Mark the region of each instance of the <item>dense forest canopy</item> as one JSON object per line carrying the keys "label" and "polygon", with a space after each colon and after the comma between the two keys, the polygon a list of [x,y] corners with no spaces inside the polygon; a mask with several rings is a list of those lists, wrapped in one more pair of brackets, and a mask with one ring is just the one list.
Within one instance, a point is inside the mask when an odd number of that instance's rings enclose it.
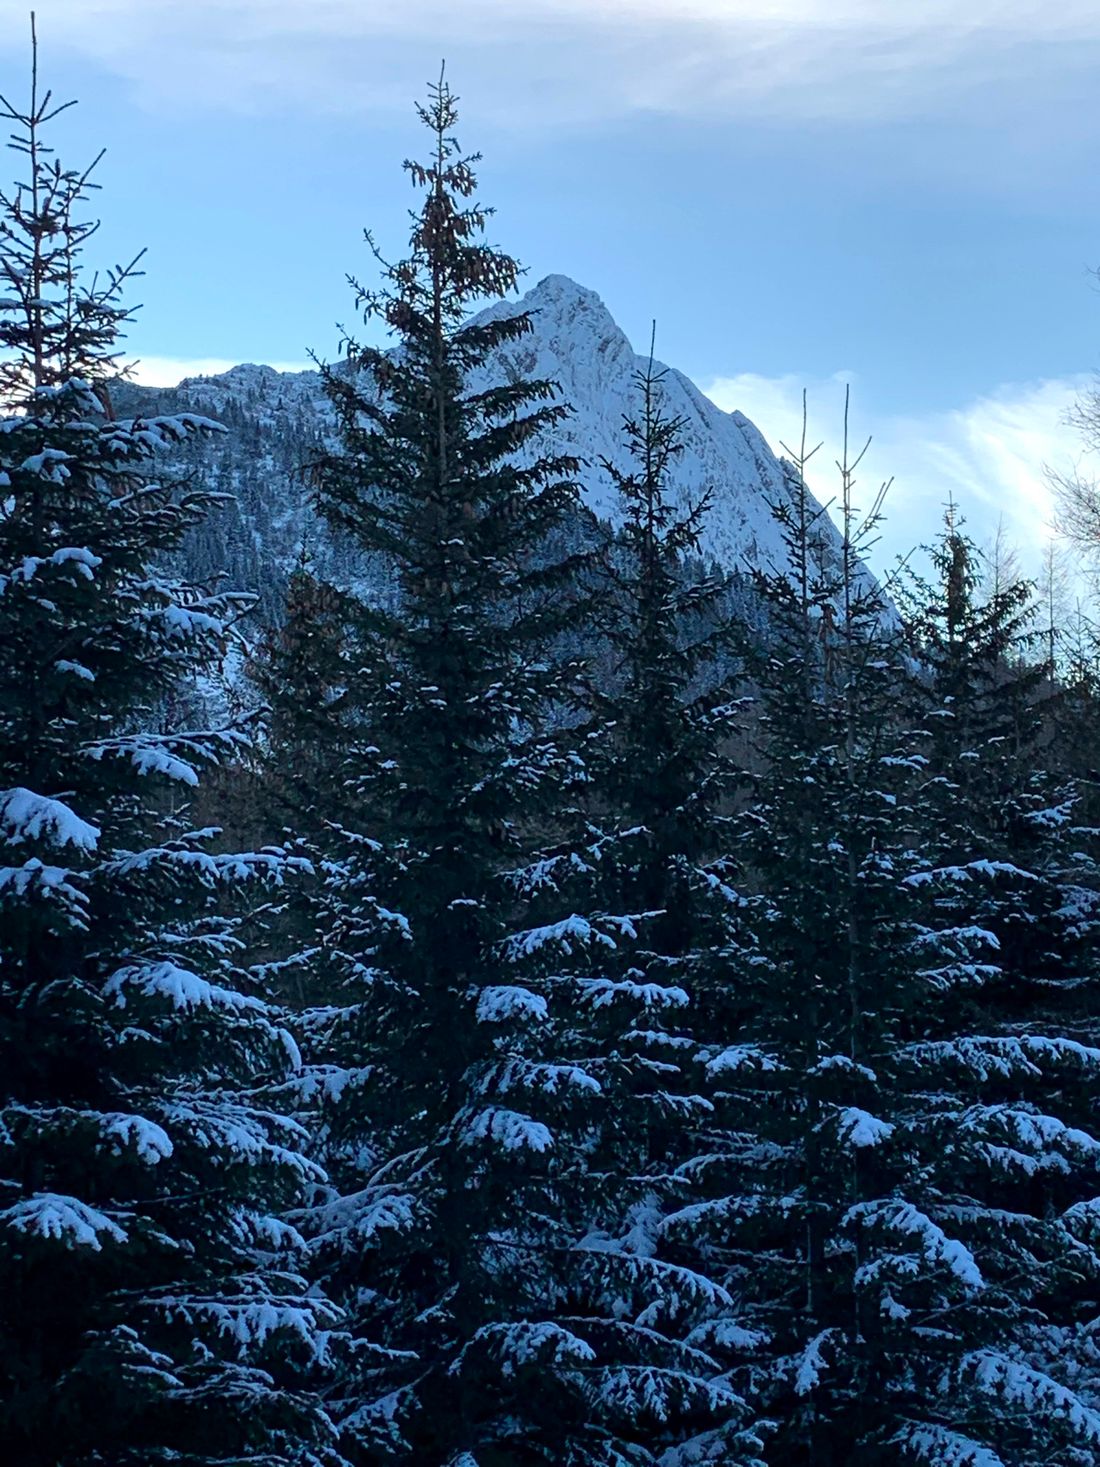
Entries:
{"label": "dense forest canopy", "polygon": [[[0,197],[0,1444],[17,1467],[537,1467],[1093,1467],[1100,1458],[1100,1086],[1097,651],[1087,607],[1067,619],[1044,587],[973,543],[954,504],[929,530],[924,558],[876,580],[865,563],[890,495],[865,495],[846,426],[831,519],[807,487],[811,442],[775,461],[738,422],[727,429],[761,474],[750,487],[683,476],[698,402],[649,352],[590,442],[557,382],[539,374],[535,312],[512,304],[521,267],[494,244],[444,76],[423,102],[424,160],[404,164],[415,199],[404,257],[391,262],[367,235],[367,281],[350,285],[371,346],[349,335],[291,411],[298,457],[272,445],[263,417],[158,411],[118,373],[136,263],[96,276],[85,268],[92,172],[57,160],[36,62],[29,106],[5,105],[21,180]],[[287,560],[277,580],[249,586],[265,477],[272,464],[308,498],[310,517],[281,521]],[[723,565],[707,517],[751,494],[757,561]],[[1092,534],[1087,485],[1066,494],[1071,529]],[[204,445],[248,432],[218,470]]]}

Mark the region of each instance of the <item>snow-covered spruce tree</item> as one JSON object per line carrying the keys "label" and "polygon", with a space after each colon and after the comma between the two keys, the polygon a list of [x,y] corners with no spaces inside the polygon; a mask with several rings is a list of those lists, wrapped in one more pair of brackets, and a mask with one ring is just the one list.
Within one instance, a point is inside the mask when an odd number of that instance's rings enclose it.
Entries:
{"label": "snow-covered spruce tree", "polygon": [[551,933],[555,911],[588,914],[568,923],[569,945],[553,944],[544,973],[559,992],[572,990],[572,1038],[565,1044],[602,1088],[584,1143],[585,1160],[564,1200],[569,1218],[586,1223],[582,1248],[599,1256],[599,1291],[575,1319],[603,1360],[620,1356],[619,1367],[594,1374],[589,1412],[621,1422],[620,1450],[635,1462],[758,1464],[760,1445],[750,1414],[703,1339],[730,1311],[732,1300],[707,1272],[657,1257],[656,1239],[661,1217],[691,1194],[674,1168],[698,1151],[713,1118],[707,1064],[714,1052],[699,1035],[736,1001],[728,983],[730,951],[739,943],[742,900],[730,886],[730,862],[718,853],[736,771],[727,750],[739,710],[728,687],[742,630],[732,622],[727,583],[692,563],[709,496],[679,516],[670,494],[684,423],[663,410],[662,370],[651,353],[636,379],[637,411],[622,424],[626,469],[605,458],[603,467],[619,491],[622,525],[585,574],[587,636],[599,652],[583,669],[586,720],[569,728],[575,784],[555,823],[558,840],[510,877],[534,918],[544,913]]}
{"label": "snow-covered spruce tree", "polygon": [[[860,1155],[882,1126],[866,1082],[894,1013],[903,976],[897,879],[889,857],[898,779],[890,711],[898,660],[882,595],[861,567],[850,498],[855,466],[844,470],[846,529],[841,557],[830,548],[805,481],[805,439],[783,500],[774,507],[789,552],[790,575],[760,574],[758,586],[771,606],[770,631],[751,669],[757,689],[760,775],[743,817],[738,850],[753,899],[746,912],[756,943],[731,954],[729,982],[752,998],[709,1059],[718,1118],[710,1148],[680,1169],[693,1197],[660,1225],[661,1254],[717,1274],[736,1304],[707,1334],[758,1411],[774,1422],[765,1455],[769,1464],[854,1462],[869,1377],[861,1355],[861,1322],[838,1257],[843,1219],[850,1205],[875,1192],[877,1179]],[[816,1390],[824,1341],[831,1343],[828,1379]]]}
{"label": "snow-covered spruce tree", "polygon": [[[932,550],[933,577],[919,584],[912,624],[918,659],[909,694],[924,737],[917,746],[927,759],[921,783],[919,841],[929,867],[913,877],[924,884],[933,922],[968,920],[988,933],[991,950],[980,977],[960,999],[971,1029],[1005,1045],[996,1068],[1003,1102],[1047,1117],[1037,1125],[1052,1137],[1068,1125],[1082,1144],[1097,1128],[1091,1093],[1099,1028],[1096,1020],[1098,892],[1094,798],[1089,777],[1061,747],[1077,694],[1073,681],[1063,687],[1045,655],[1052,649],[1040,622],[1034,588],[1024,581],[982,589],[982,558],[962,532],[950,507],[943,534]],[[1095,1361],[1090,1369],[1081,1362],[1082,1342],[1097,1318],[1096,1283],[1054,1259],[1042,1275],[1046,1287],[1034,1316],[1048,1345],[1034,1357],[1063,1372],[1072,1357],[1082,1386],[1091,1379],[1092,1405],[1100,1404]],[[1028,1211],[1081,1218],[1081,1175],[1056,1153],[1016,1164],[1028,1177]]]}
{"label": "snow-covered spruce tree", "polygon": [[262,1086],[289,1070],[286,1036],[240,969],[240,925],[225,913],[225,893],[240,883],[280,881],[281,854],[217,855],[209,831],[190,830],[183,802],[205,768],[247,741],[249,729],[166,731],[160,712],[175,689],[216,664],[243,600],[172,582],[159,565],[206,509],[202,491],[164,486],[154,472],[158,451],[217,426],[195,417],[113,421],[106,386],[117,371],[116,342],[129,314],[120,297],[132,267],[83,284],[79,254],[96,226],[80,218],[90,175],[62,168],[43,139],[59,109],[38,91],[36,67],[28,111],[6,105],[24,181],[0,198],[0,342],[0,891],[0,1451],[22,1467],[96,1463],[337,1463],[333,1431],[307,1380],[325,1354],[336,1315],[285,1262],[295,1234],[276,1218],[316,1176],[299,1127],[264,1104]]}
{"label": "snow-covered spruce tree", "polygon": [[[654,1256],[660,1217],[693,1194],[675,1169],[709,1143],[713,1119],[705,1037],[720,1012],[727,1026],[736,1000],[728,981],[744,903],[730,885],[730,863],[720,855],[735,772],[727,752],[737,710],[727,683],[734,635],[722,580],[687,574],[708,500],[679,516],[671,504],[671,480],[684,426],[662,406],[662,377],[651,354],[636,380],[638,412],[623,423],[627,467],[603,463],[619,492],[623,524],[604,561],[593,625],[603,643],[599,666],[588,670],[589,717],[582,740],[584,773],[576,809],[581,832],[516,876],[534,911],[558,907],[588,913],[597,930],[615,934],[602,950],[555,956],[556,974],[572,973],[577,981],[581,1029],[575,1040],[602,1092],[588,1147],[588,1164],[572,1215],[589,1220],[586,1247],[602,1252],[620,1275],[613,1320],[589,1323],[589,1340],[605,1336],[633,1350],[636,1368],[616,1376],[613,1391],[647,1423],[643,1443],[661,1463],[718,1460],[731,1464],[759,1461],[759,1445],[745,1408],[700,1340],[703,1331],[728,1315],[732,1300],[702,1269],[684,1268]],[[709,1396],[713,1408],[701,1414],[696,1404]]]}
{"label": "snow-covered spruce tree", "polygon": [[343,432],[343,450],[317,466],[317,505],[367,552],[389,556],[396,581],[392,604],[364,606],[353,630],[344,777],[345,811],[326,862],[335,914],[325,940],[327,972],[342,980],[342,999],[305,1016],[308,1092],[318,1101],[319,1138],[336,1183],[305,1218],[323,1277],[356,1312],[361,1356],[338,1401],[348,1451],[360,1461],[459,1467],[652,1463],[669,1418],[729,1415],[731,1395],[705,1359],[665,1338],[661,1322],[688,1299],[704,1308],[714,1291],[708,1281],[588,1238],[585,1177],[603,1092],[595,1075],[604,1000],[594,956],[611,949],[629,924],[555,906],[533,922],[536,855],[560,827],[558,807],[581,772],[568,727],[577,669],[554,653],[575,606],[572,562],[545,549],[579,507],[575,460],[541,452],[538,437],[564,414],[551,383],[515,378],[488,388],[480,370],[496,349],[531,329],[525,315],[469,320],[472,305],[513,289],[517,265],[482,240],[486,212],[473,202],[473,164],[454,143],[455,99],[442,81],[420,113],[435,145],[430,163],[406,165],[422,194],[407,261],[384,269],[384,288],[358,300],[396,339],[392,352],[348,346],[348,363],[324,374]]}
{"label": "snow-covered spruce tree", "polygon": [[[994,934],[1000,945],[998,965],[1004,976],[995,991],[1002,1018],[1008,1021],[1013,1005],[1026,1015],[1038,982],[1054,985],[1073,976],[1073,950],[1088,933],[1064,897],[1059,875],[1069,850],[1081,842],[1070,835],[1077,798],[1069,781],[1059,780],[1052,769],[1058,755],[1043,727],[1053,669],[1045,655],[1033,585],[1018,577],[982,590],[983,557],[963,532],[953,505],[948,507],[942,536],[928,550],[932,570],[927,577],[909,576],[902,599],[911,636],[910,719],[924,731],[920,750],[927,762],[924,791],[925,843],[937,851],[941,867],[960,870],[958,902]],[[950,903],[945,888],[939,902]]]}
{"label": "snow-covered spruce tree", "polygon": [[[767,765],[749,816],[749,865],[768,903],[760,929],[756,1014],[712,1066],[726,1079],[730,1142],[693,1169],[703,1195],[661,1223],[663,1255],[716,1269],[739,1307],[714,1342],[728,1349],[733,1379],[776,1425],[764,1455],[773,1467],[951,1462],[1023,1467],[1053,1460],[1083,1464],[1095,1455],[1100,1419],[1088,1399],[1081,1328],[1096,1286],[1093,1217],[1098,1145],[1080,1121],[1100,1052],[1056,1039],[988,1031],[967,996],[996,974],[996,938],[957,907],[938,909],[928,850],[920,849],[927,766],[904,720],[903,678],[908,662],[892,616],[856,561],[850,532],[837,581],[808,574],[796,492],[791,545],[795,583],[774,585],[776,642],[759,675]],[[1066,1342],[1075,1364],[1054,1360],[1053,1340]],[[1064,1313],[1074,1288],[1080,1301],[1076,1320]]]}
{"label": "snow-covered spruce tree", "polygon": [[628,910],[655,914],[633,959],[649,977],[694,989],[702,975],[712,987],[715,954],[734,942],[732,927],[741,904],[729,885],[727,810],[736,773],[727,753],[738,710],[731,696],[728,673],[739,636],[725,609],[725,584],[720,578],[687,576],[684,561],[699,550],[699,529],[709,505],[708,495],[679,517],[671,504],[669,480],[681,449],[682,420],[668,416],[661,403],[662,376],[651,357],[636,381],[640,412],[623,426],[632,468],[625,473],[609,461],[603,465],[619,491],[623,525],[605,570],[607,580],[601,629],[614,655],[610,673],[592,689],[596,720],[608,730],[589,757],[591,787],[619,825],[617,851],[605,846],[600,869],[614,901]]}

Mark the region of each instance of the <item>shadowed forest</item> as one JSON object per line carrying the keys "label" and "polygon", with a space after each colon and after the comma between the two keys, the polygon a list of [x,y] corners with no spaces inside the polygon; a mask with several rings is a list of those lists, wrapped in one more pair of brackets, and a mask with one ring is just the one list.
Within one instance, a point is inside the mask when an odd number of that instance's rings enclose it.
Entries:
{"label": "shadowed forest", "polygon": [[[234,423],[191,411],[144,414],[122,345],[141,261],[96,274],[91,170],[57,158],[37,58],[30,106],[7,105],[13,178],[0,197],[0,1440],[11,1467],[1088,1467],[1100,1460],[1099,656],[1087,602],[1072,611],[971,539],[952,504],[920,553],[884,576],[867,565],[890,495],[859,482],[862,443],[848,434],[828,509],[809,491],[810,429],[753,493],[776,549],[756,564],[722,564],[702,538],[727,485],[678,490],[688,424],[651,349],[627,412],[606,425],[618,457],[566,438],[572,408],[556,384],[522,369],[533,314],[484,308],[515,294],[520,271],[483,204],[447,81],[427,91],[405,257],[393,263],[368,235],[349,287],[362,332],[318,368],[323,410],[298,409],[292,475],[320,528],[281,581],[247,585],[264,498],[263,434],[233,449]],[[1095,491],[1063,485],[1068,530],[1084,545],[1098,538]],[[584,488],[597,473],[614,493],[614,522],[593,512]]]}

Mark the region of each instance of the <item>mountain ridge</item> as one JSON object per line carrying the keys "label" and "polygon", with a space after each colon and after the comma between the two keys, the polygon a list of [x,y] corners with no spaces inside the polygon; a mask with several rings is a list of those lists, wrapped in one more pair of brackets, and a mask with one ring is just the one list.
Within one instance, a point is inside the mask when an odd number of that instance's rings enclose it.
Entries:
{"label": "mountain ridge", "polygon": [[[281,588],[304,545],[330,577],[371,592],[377,575],[357,562],[352,546],[338,544],[313,513],[301,469],[335,434],[335,420],[316,369],[287,373],[261,363],[240,363],[220,374],[188,377],[169,389],[125,384],[116,401],[124,412],[196,411],[224,422],[230,432],[196,450],[185,468],[200,470],[237,503],[220,511],[193,543],[188,572],[199,575],[225,569],[231,583],[258,590],[266,618],[277,618]],[[580,481],[587,509],[614,528],[622,519],[616,489],[601,460],[628,469],[622,422],[638,410],[636,379],[649,357],[636,352],[597,292],[557,273],[545,277],[521,297],[491,303],[474,320],[530,312],[532,332],[498,350],[470,383],[476,389],[518,374],[554,380],[571,414],[538,442],[537,449],[570,453],[586,462]],[[678,369],[657,362],[665,411],[682,420],[683,449],[670,468],[670,495],[678,511],[686,514],[708,493],[711,501],[701,523],[700,556],[730,573],[766,570],[789,574],[791,566],[771,505],[791,500],[791,466],[774,454],[760,431],[743,413],[723,411]],[[826,514],[819,517],[824,544],[839,548],[839,535]]]}

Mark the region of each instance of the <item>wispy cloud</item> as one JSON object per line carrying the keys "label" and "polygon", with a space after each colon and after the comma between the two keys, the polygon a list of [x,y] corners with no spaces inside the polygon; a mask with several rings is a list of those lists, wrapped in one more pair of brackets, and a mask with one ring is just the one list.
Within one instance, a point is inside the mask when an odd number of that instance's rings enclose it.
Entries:
{"label": "wispy cloud", "polygon": [[806,383],[796,377],[767,378],[749,374],[720,378],[703,386],[708,396],[726,410],[739,409],[754,421],[778,452],[783,444],[796,448],[801,433],[803,385],[808,401],[808,447],[821,443],[806,475],[817,496],[826,501],[836,494],[840,477],[835,463],[841,457],[845,383],[851,383],[850,444],[855,454],[871,436],[871,445],[858,471],[856,501],[867,507],[883,480],[894,479],[887,500],[887,518],[875,559],[880,567],[934,537],[949,498],[960,508],[976,541],[990,541],[1002,521],[1008,540],[1017,545],[1028,572],[1037,573],[1043,547],[1051,537],[1054,506],[1046,467],[1066,471],[1083,459],[1078,431],[1066,423],[1066,415],[1088,379],[1078,377],[1002,386],[956,409],[919,416],[873,415],[861,407],[858,376],[840,371],[825,380]]}
{"label": "wispy cloud", "polygon": [[[154,355],[143,357],[136,362],[131,379],[140,384],[150,386],[174,386],[185,378],[218,375],[233,368],[241,359],[232,360],[220,358],[193,358]],[[313,364],[306,361],[269,363],[278,371],[292,372],[306,370]]]}
{"label": "wispy cloud", "polygon": [[[1060,73],[1084,74],[1100,53],[1100,9],[1093,0],[971,0],[963,8],[954,0],[522,0],[310,0],[190,0],[184,7],[141,0],[38,0],[41,33],[52,45],[71,47],[127,80],[145,106],[261,110],[298,105],[321,111],[358,112],[406,105],[411,88],[420,89],[425,69],[445,53],[473,92],[493,90],[478,106],[519,127],[645,110],[692,116],[717,112],[801,120],[941,115],[983,89],[999,102],[1013,101],[1012,83],[1028,80],[1034,98],[1044,54],[1057,53]],[[25,0],[0,0],[5,50],[19,45],[26,29]]]}

